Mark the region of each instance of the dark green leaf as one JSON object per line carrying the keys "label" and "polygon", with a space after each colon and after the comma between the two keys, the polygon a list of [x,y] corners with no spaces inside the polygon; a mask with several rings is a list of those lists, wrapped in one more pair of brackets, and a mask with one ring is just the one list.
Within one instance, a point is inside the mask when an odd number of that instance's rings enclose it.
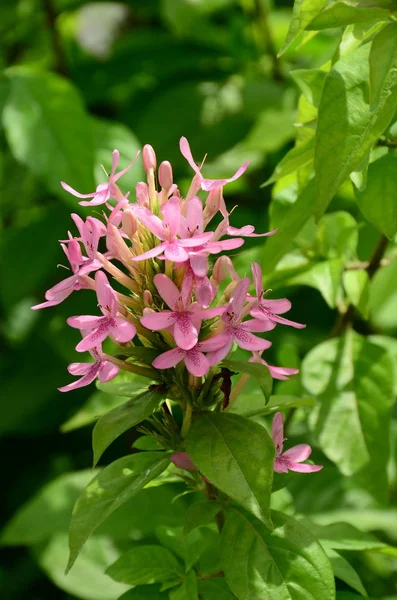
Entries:
{"label": "dark green leaf", "polygon": [[304,406],[313,406],[317,403],[313,398],[307,397],[272,395],[267,405],[264,404],[262,395],[258,394],[246,393],[244,391],[237,396],[237,397],[231,405],[227,412],[230,412],[240,414],[246,417],[255,417],[255,416],[272,414],[280,410],[287,408],[294,408]]}
{"label": "dark green leaf", "polygon": [[364,596],[368,595],[357,572],[345,558],[334,550],[327,548],[326,552],[332,566],[335,577],[343,581],[353,589]]}
{"label": "dark green leaf", "polygon": [[198,589],[201,597],[205,600],[235,600],[236,596],[231,592],[223,578],[215,578],[213,579],[199,582]]}
{"label": "dark green leaf", "polygon": [[71,83],[57,75],[33,70],[26,67],[14,67],[6,72],[10,82],[10,91],[3,112],[3,124],[10,147],[15,157],[30,168],[34,173],[42,178],[50,190],[72,205],[77,207],[77,200],[62,190],[60,180],[65,181],[83,193],[89,193],[95,189],[93,176],[94,150],[91,124],[83,106],[80,96]]}
{"label": "dark green leaf", "polygon": [[158,407],[161,401],[166,397],[165,393],[156,389],[148,390],[108,412],[98,420],[94,428],[92,440],[95,466],[105,450],[118,436],[150,416]]}
{"label": "dark green leaf", "polygon": [[160,546],[150,545],[145,546],[138,546],[127,551],[115,562],[108,568],[106,572],[110,577],[116,581],[132,585],[141,585],[159,583],[177,579],[183,575],[183,570],[180,564],[169,550]]}
{"label": "dark green leaf", "polygon": [[170,462],[168,456],[160,452],[147,452],[136,454],[119,459],[105,468],[91,481],[75,504],[70,525],[69,538],[70,554],[67,571],[72,567],[82,547],[88,538],[103,521],[114,511],[125,502],[137,494],[148,483],[163,472]]}
{"label": "dark green leaf", "polygon": [[197,502],[189,506],[185,516],[184,531],[185,536],[195,529],[204,525],[206,525],[214,521],[215,516],[221,508],[218,503],[212,500],[205,499]]}
{"label": "dark green leaf", "polygon": [[145,378],[127,371],[121,371],[115,379],[108,382],[102,383],[98,381],[96,385],[99,390],[107,394],[131,397],[139,392],[143,392],[147,389],[148,383]]}
{"label": "dark green leaf", "polygon": [[121,596],[118,600],[169,600],[168,592],[160,592],[160,585],[155,585],[145,586],[147,585],[134,588],[130,590]]}
{"label": "dark green leaf", "polygon": [[178,588],[170,592],[169,595],[170,600],[198,600],[197,581],[195,572],[192,569],[186,576],[181,586]]}
{"label": "dark green leaf", "polygon": [[369,58],[370,70],[370,94],[371,106],[374,110],[379,103],[383,88],[388,85],[397,83],[397,21],[388,25],[378,32],[373,41]]}
{"label": "dark green leaf", "polygon": [[233,360],[225,360],[219,365],[229,369],[234,372],[240,372],[254,377],[258,382],[266,399],[269,400],[271,394],[273,382],[269,369],[264,364]]}
{"label": "dark green leaf", "polygon": [[61,426],[61,431],[65,433],[83,427],[96,421],[100,416],[125,402],[125,397],[121,396],[106,394],[97,390],[96,392],[90,396],[85,404],[79,409],[77,413]]}
{"label": "dark green leaf", "polygon": [[193,421],[187,440],[187,449],[193,461],[207,478],[218,488],[247,509],[264,522],[268,527],[272,527],[269,510],[273,473],[273,466],[275,451],[274,443],[264,427],[241,416],[229,413],[221,413],[205,412],[198,415]]}
{"label": "dark green leaf", "polygon": [[366,187],[363,191],[355,190],[356,198],[362,212],[367,220],[374,224],[380,231],[386,235],[389,239],[393,238],[397,230],[397,182],[396,178],[397,160],[397,150],[392,150],[368,166],[368,178]]}
{"label": "dark green leaf", "polygon": [[392,82],[387,81],[382,89],[378,105],[374,112],[369,109],[367,88],[369,75],[369,58],[370,44],[366,44],[339,60],[327,74],[318,113],[318,122],[316,136],[314,165],[317,177],[317,197],[315,205],[316,216],[321,216],[340,186],[351,172],[355,170],[364,156],[387,127],[397,108],[397,86],[393,87]]}
{"label": "dark green leaf", "polygon": [[235,511],[228,518],[222,533],[222,565],[228,585],[239,600],[281,600],[333,600],[335,596],[334,580],[331,565],[321,546],[309,531],[295,520],[281,513],[273,511],[272,516],[275,527],[273,531],[269,531],[261,522],[251,516]]}
{"label": "dark green leaf", "polygon": [[312,419],[314,432],[324,453],[335,463],[344,475],[357,475],[361,483],[380,500],[385,500],[387,485],[386,467],[389,453],[389,442],[390,410],[394,401],[393,362],[387,351],[349,330],[342,338],[329,340],[314,348],[305,358],[302,365],[302,383],[310,393],[321,398],[321,406]]}
{"label": "dark green leaf", "polygon": [[161,444],[155,438],[148,436],[141,436],[133,443],[133,447],[139,450],[149,451],[156,450],[162,450],[163,448]]}
{"label": "dark green leaf", "polygon": [[386,545],[377,539],[373,534],[361,531],[349,523],[341,522],[335,523],[325,526],[318,525],[308,520],[304,520],[303,523],[321,543],[325,549],[329,548],[339,550],[359,551],[376,550],[383,549]]}

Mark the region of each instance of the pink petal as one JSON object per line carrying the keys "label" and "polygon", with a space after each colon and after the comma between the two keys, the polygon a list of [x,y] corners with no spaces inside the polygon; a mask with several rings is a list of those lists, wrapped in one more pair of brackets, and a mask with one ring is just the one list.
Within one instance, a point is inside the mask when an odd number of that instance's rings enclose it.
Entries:
{"label": "pink petal", "polygon": [[234,291],[231,299],[229,303],[231,310],[235,313],[234,318],[238,319],[240,316],[243,308],[246,301],[247,294],[250,284],[249,278],[244,278],[239,281]]}
{"label": "pink petal", "polygon": [[[323,467],[324,466],[317,465],[303,464],[287,461],[286,464],[288,469],[291,471],[303,473],[309,473],[316,472],[320,471]],[[284,462],[282,457],[281,457],[277,460]]]}
{"label": "pink petal", "polygon": [[197,234],[192,237],[178,240],[178,243],[182,246],[188,248],[194,248],[203,245],[209,241],[213,235],[213,232],[204,232],[206,233]]}
{"label": "pink petal", "polygon": [[229,346],[230,342],[230,335],[223,333],[217,335],[207,339],[203,341],[198,343],[198,349],[203,352],[215,351],[226,346]]}
{"label": "pink petal", "polygon": [[244,240],[241,238],[236,238],[232,239],[228,239],[220,241],[209,242],[205,250],[212,254],[216,254],[223,251],[227,251],[239,248],[244,244]]}
{"label": "pink petal", "polygon": [[162,242],[162,243],[150,250],[137,256],[133,257],[132,258],[133,261],[140,261],[155,257],[159,255],[164,251],[167,246],[167,242]]}
{"label": "pink petal", "polygon": [[240,228],[229,226],[227,229],[227,234],[233,236],[256,237],[262,237],[271,236],[277,233],[278,229],[275,229],[269,232],[264,233],[260,234],[254,233],[255,227],[251,225],[247,225]]}
{"label": "pink petal", "polygon": [[196,279],[196,285],[195,294],[198,301],[205,309],[210,304],[215,297],[217,293],[217,288],[207,277]]}
{"label": "pink petal", "polygon": [[278,457],[276,457],[274,463],[274,471],[278,473],[288,473],[288,468],[286,464],[283,460]]}
{"label": "pink petal", "polygon": [[284,325],[291,326],[295,328],[302,329],[306,327],[306,325],[278,316],[279,315],[274,315],[272,319],[275,323],[283,324]]}
{"label": "pink petal", "polygon": [[238,346],[244,349],[252,351],[258,351],[266,349],[271,346],[271,342],[268,341],[253,335],[240,327],[236,327],[234,330],[234,334],[235,340]]}
{"label": "pink petal", "polygon": [[279,367],[269,365],[263,361],[264,364],[268,367],[271,374],[274,379],[283,380],[288,380],[289,376],[298,374],[299,373],[299,369]]}
{"label": "pink petal", "polygon": [[97,297],[100,309],[104,315],[109,315],[114,316],[117,314],[118,306],[118,302],[116,294],[110,285],[108,279],[106,275],[103,271],[97,271],[95,276],[96,290]]}
{"label": "pink petal", "polygon": [[169,199],[166,203],[161,206],[161,211],[163,215],[164,219],[163,220],[164,224],[168,225],[169,231],[172,236],[176,235],[179,229],[180,225],[181,215],[181,211],[179,202],[179,198],[174,196]]}
{"label": "pink petal", "polygon": [[165,242],[164,254],[167,259],[173,262],[184,262],[188,260],[189,256],[185,249],[180,247],[178,239],[178,243],[176,242],[171,243]]}
{"label": "pink petal", "polygon": [[134,164],[136,160],[140,153],[140,150],[138,150],[134,158],[130,164],[125,168],[115,175],[114,175],[112,179],[114,183],[115,182],[123,176]]}
{"label": "pink petal", "polygon": [[63,299],[49,300],[45,302],[35,305],[31,307],[31,310],[39,310],[44,308],[48,308],[60,304],[64,298]]}
{"label": "pink petal", "polygon": [[198,350],[194,348],[186,352],[184,361],[187,369],[191,374],[195,376],[200,377],[204,376],[208,371],[210,367],[208,360],[205,355],[198,351]]}
{"label": "pink petal", "polygon": [[158,274],[154,276],[153,280],[159,293],[162,298],[172,310],[175,310],[177,306],[178,300],[181,295],[181,293],[173,281],[169,277],[164,274]]}
{"label": "pink petal", "polygon": [[110,333],[115,340],[121,343],[127,342],[134,338],[136,334],[136,329],[134,325],[126,320],[118,317],[114,318],[115,324],[110,330]]}
{"label": "pink petal", "polygon": [[188,226],[190,233],[202,233],[204,229],[203,206],[201,200],[197,197],[193,197],[188,203],[186,217]]}
{"label": "pink petal", "polygon": [[76,283],[78,282],[78,277],[75,275],[73,275],[63,280],[48,290],[45,295],[46,299],[50,300],[55,299],[61,298],[62,300],[69,296],[75,288]]}
{"label": "pink petal", "polygon": [[95,196],[96,192],[88,194],[82,194],[73,189],[73,188],[64,182],[61,182],[61,187],[62,185],[63,189],[76,197],[81,198],[92,198]]}
{"label": "pink petal", "polygon": [[115,378],[119,372],[120,368],[108,361],[102,361],[98,373],[98,379],[103,383],[111,380]]}
{"label": "pink petal", "polygon": [[218,349],[213,352],[210,352],[207,356],[208,361],[211,366],[218,364],[220,362],[228,355],[233,344],[233,338],[229,337],[225,345]]}
{"label": "pink petal", "polygon": [[214,180],[208,179],[204,179],[203,178],[201,188],[206,191],[210,191],[227,184],[237,179],[247,170],[250,161],[246,161],[235,173],[232,177],[225,179]]}
{"label": "pink petal", "polygon": [[304,461],[308,459],[312,451],[311,447],[307,444],[299,444],[292,447],[284,452],[281,456],[281,458],[289,460],[293,462],[299,463]]}
{"label": "pink petal", "polygon": [[190,146],[186,138],[181,136],[180,141],[180,151],[183,156],[187,161],[196,174],[200,176],[200,179],[202,179],[201,173],[199,168],[195,162],[194,161],[191,151]]}
{"label": "pink petal", "polygon": [[134,209],[135,216],[140,220],[142,224],[146,226],[155,236],[162,240],[163,240],[165,236],[164,225],[162,220],[151,212],[148,208],[141,206],[136,206]]}
{"label": "pink petal", "polygon": [[159,312],[149,312],[139,319],[143,326],[150,330],[154,331],[158,331],[167,328],[175,323],[177,316],[171,311],[166,310]]}
{"label": "pink petal", "polygon": [[198,340],[198,331],[189,316],[180,315],[175,322],[173,332],[175,341],[179,348],[181,348],[184,350],[189,350],[195,346]]}
{"label": "pink petal", "polygon": [[100,325],[85,337],[77,344],[76,349],[79,352],[83,352],[91,349],[96,347],[103,341],[107,338],[110,332],[111,326],[109,319],[106,317],[102,317],[102,321]]}
{"label": "pink petal", "polygon": [[98,363],[93,363],[91,368],[89,372],[80,379],[74,382],[62,387],[57,389],[62,392],[66,392],[86,386],[93,382],[97,376],[100,365],[99,361]]}
{"label": "pink petal", "polygon": [[154,360],[152,364],[155,368],[162,369],[172,368],[182,360],[184,359],[186,352],[180,348],[176,348],[165,352],[161,354]]}
{"label": "pink petal", "polygon": [[120,158],[120,154],[118,150],[116,148],[112,153],[112,163],[111,172],[110,176],[112,177],[115,175],[117,167],[119,163]]}
{"label": "pink petal", "polygon": [[240,324],[240,327],[246,331],[255,332],[264,332],[273,330],[276,326],[274,322],[262,320],[253,319],[244,322]]}
{"label": "pink petal", "polygon": [[77,329],[91,331],[101,325],[103,317],[92,316],[86,315],[81,316],[75,316],[67,318],[67,324],[72,327]]}
{"label": "pink petal", "polygon": [[261,296],[263,289],[263,278],[261,269],[259,264],[255,262],[251,263],[251,267],[254,283],[257,297],[259,298]]}
{"label": "pink petal", "polygon": [[291,303],[288,299],[284,298],[280,299],[269,299],[263,298],[261,301],[261,305],[268,309],[273,313],[278,314],[283,314],[291,309]]}
{"label": "pink petal", "polygon": [[220,306],[222,307],[217,307],[201,310],[197,310],[196,309],[195,314],[202,319],[210,319],[220,315],[226,310],[226,306]]}
{"label": "pink petal", "polygon": [[190,265],[196,277],[200,277],[201,278],[206,276],[208,271],[208,260],[206,255],[196,254],[190,254]]}
{"label": "pink petal", "polygon": [[85,206],[96,206],[107,202],[111,196],[109,187],[109,183],[102,183],[97,186],[96,191],[94,198],[90,202],[84,201],[79,202],[80,205]]}
{"label": "pink petal", "polygon": [[283,415],[281,412],[277,412],[273,418],[272,427],[272,437],[278,452],[281,453],[283,448],[284,436],[284,424]]}
{"label": "pink petal", "polygon": [[67,369],[70,374],[75,375],[84,375],[88,373],[91,369],[94,363],[90,362],[88,363],[72,363],[68,365]]}

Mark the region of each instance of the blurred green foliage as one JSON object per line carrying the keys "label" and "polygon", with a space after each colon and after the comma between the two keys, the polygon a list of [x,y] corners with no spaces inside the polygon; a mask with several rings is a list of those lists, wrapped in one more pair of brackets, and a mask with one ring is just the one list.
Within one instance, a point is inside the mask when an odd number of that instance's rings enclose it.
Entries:
{"label": "blurred green foliage", "polygon": [[[79,292],[57,307],[38,313],[29,310],[60,277],[53,265],[63,262],[57,239],[63,239],[71,226],[70,211],[88,215],[59,185],[62,179],[82,192],[89,192],[104,179],[101,164],[109,171],[111,150],[119,148],[124,167],[145,142],[153,145],[160,160],[171,160],[176,180],[188,183],[189,171],[177,148],[180,136],[187,136],[197,157],[206,155],[206,174],[211,177],[231,172],[249,158],[249,173],[227,189],[228,208],[238,204],[233,224],[255,223],[259,231],[287,220],[288,224],[266,247],[250,242],[236,260],[243,275],[251,258],[261,260],[269,286],[293,298],[292,318],[308,324],[305,333],[280,329],[268,362],[298,367],[306,353],[326,338],[338,315],[341,278],[349,302],[357,308],[356,328],[374,341],[365,341],[382,371],[363,386],[370,431],[370,403],[376,395],[388,414],[395,392],[386,382],[388,372],[397,371],[397,306],[395,246],[392,242],[387,265],[369,282],[365,271],[345,270],[346,264],[368,261],[378,235],[375,226],[392,238],[395,233],[396,178],[382,188],[382,199],[389,207],[387,216],[375,206],[385,170],[395,173],[396,155],[391,152],[371,161],[368,171],[369,186],[342,184],[347,174],[346,157],[337,147],[347,124],[336,122],[321,108],[317,136],[332,134],[334,145],[316,156],[317,172],[329,171],[317,200],[309,175],[313,160],[314,134],[309,125],[315,118],[327,71],[322,66],[332,60],[340,39],[339,25],[352,18],[349,6],[335,16],[332,7],[318,17],[314,29],[325,30],[314,36],[306,32],[305,44],[294,40],[305,24],[289,29],[293,2],[284,0],[157,0],[89,3],[78,0],[3,0],[0,7],[0,226],[1,230],[0,299],[2,340],[0,446],[3,459],[1,507],[3,519],[0,582],[2,600],[73,600],[115,600],[129,588],[102,573],[132,541],[157,540],[160,526],[181,529],[191,498],[184,496],[173,502],[175,492],[169,484],[148,488],[113,514],[86,545],[71,574],[63,576],[67,558],[67,529],[73,503],[92,477],[90,445],[92,421],[126,399],[85,388],[63,397],[56,389],[67,381],[66,365],[74,359],[75,333],[66,326],[67,315],[90,313],[94,300]],[[313,412],[312,430],[329,460],[322,472],[302,484],[292,475],[290,485],[276,493],[275,508],[288,512],[294,504],[298,512],[322,526],[339,519],[378,534],[385,543],[397,543],[397,431],[394,420],[391,459],[387,462],[388,440],[368,434],[376,460],[363,473],[357,468],[367,460],[357,431],[342,431],[352,450],[342,457],[341,475],[331,460],[339,461],[329,412]],[[341,396],[337,373],[317,366],[331,360],[337,343],[334,339],[314,349],[305,359],[303,376],[277,385],[278,399],[271,406],[306,407],[331,384]],[[349,557],[371,597],[397,597],[397,559],[384,553],[360,553]],[[339,569],[339,589],[360,588],[342,558],[351,548],[329,546]],[[129,430],[106,452],[104,464],[129,451],[137,435]],[[367,368],[360,352],[362,341],[354,339],[355,353],[350,366],[353,373]],[[127,190],[144,175],[138,163],[122,181]],[[339,187],[328,213],[315,225],[311,205],[317,203],[317,215]],[[380,110],[379,90],[384,83],[380,72],[374,83],[373,111]],[[261,413],[262,398],[248,387],[252,414]],[[369,31],[357,28],[340,48],[351,47]],[[361,143],[369,147],[382,132],[375,127]],[[303,430],[299,418],[290,436],[299,440]],[[341,80],[351,77],[348,63],[338,69]],[[350,111],[359,111],[362,98],[352,98]],[[374,7],[373,32],[383,9]],[[273,190],[259,186],[271,177],[276,184]],[[396,144],[396,118],[388,136]],[[383,506],[387,495],[386,466],[390,484],[388,506]],[[366,172],[365,165],[355,173],[357,182]],[[299,167],[299,181],[287,177]],[[335,88],[329,96],[343,103]],[[276,57],[287,36],[283,57]],[[339,600],[355,597],[346,591]],[[201,582],[211,593],[212,582]],[[357,74],[364,81],[369,71]],[[132,592],[124,598],[140,598]]]}

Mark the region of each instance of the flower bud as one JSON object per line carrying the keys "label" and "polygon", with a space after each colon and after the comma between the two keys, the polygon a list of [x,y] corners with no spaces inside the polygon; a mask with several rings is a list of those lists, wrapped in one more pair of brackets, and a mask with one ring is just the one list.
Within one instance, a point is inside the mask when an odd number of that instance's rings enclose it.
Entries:
{"label": "flower bud", "polygon": [[143,206],[148,207],[149,205],[149,189],[147,183],[143,182],[138,182],[136,185],[136,195],[137,201],[140,206]]}
{"label": "flower bud", "polygon": [[173,184],[173,173],[171,164],[167,161],[163,161],[159,167],[158,174],[159,180],[161,187],[168,191]]}
{"label": "flower bud", "polygon": [[107,248],[112,255],[120,260],[125,263],[129,263],[131,259],[131,252],[129,248],[121,236],[117,227],[110,223],[109,222],[107,229],[107,236],[106,238]]}
{"label": "flower bud", "polygon": [[231,259],[227,256],[220,256],[215,263],[212,274],[212,279],[218,284],[225,279],[228,273],[234,281],[238,281],[239,277],[233,266]]}
{"label": "flower bud", "polygon": [[152,146],[148,144],[146,144],[143,148],[143,166],[146,173],[148,173],[151,169],[153,172],[156,168],[157,163],[156,156],[155,152]]}
{"label": "flower bud", "polygon": [[177,467],[184,470],[193,471],[198,471],[197,467],[192,461],[188,453],[184,452],[179,452],[171,455],[171,462]]}
{"label": "flower bud", "polygon": [[152,305],[153,299],[151,292],[148,290],[144,290],[143,295],[143,300],[144,304],[149,306]]}
{"label": "flower bud", "polygon": [[130,209],[125,209],[122,214],[122,228],[129,238],[132,238],[135,233],[137,229],[137,221],[133,213]]}

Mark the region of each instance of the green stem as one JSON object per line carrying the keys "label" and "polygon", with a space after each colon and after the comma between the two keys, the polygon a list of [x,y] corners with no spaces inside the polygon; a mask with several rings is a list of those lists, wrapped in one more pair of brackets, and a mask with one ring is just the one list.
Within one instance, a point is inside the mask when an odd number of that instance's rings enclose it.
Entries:
{"label": "green stem", "polygon": [[190,428],[192,417],[193,412],[193,408],[191,404],[188,402],[185,409],[182,427],[181,434],[182,438],[185,439]]}

